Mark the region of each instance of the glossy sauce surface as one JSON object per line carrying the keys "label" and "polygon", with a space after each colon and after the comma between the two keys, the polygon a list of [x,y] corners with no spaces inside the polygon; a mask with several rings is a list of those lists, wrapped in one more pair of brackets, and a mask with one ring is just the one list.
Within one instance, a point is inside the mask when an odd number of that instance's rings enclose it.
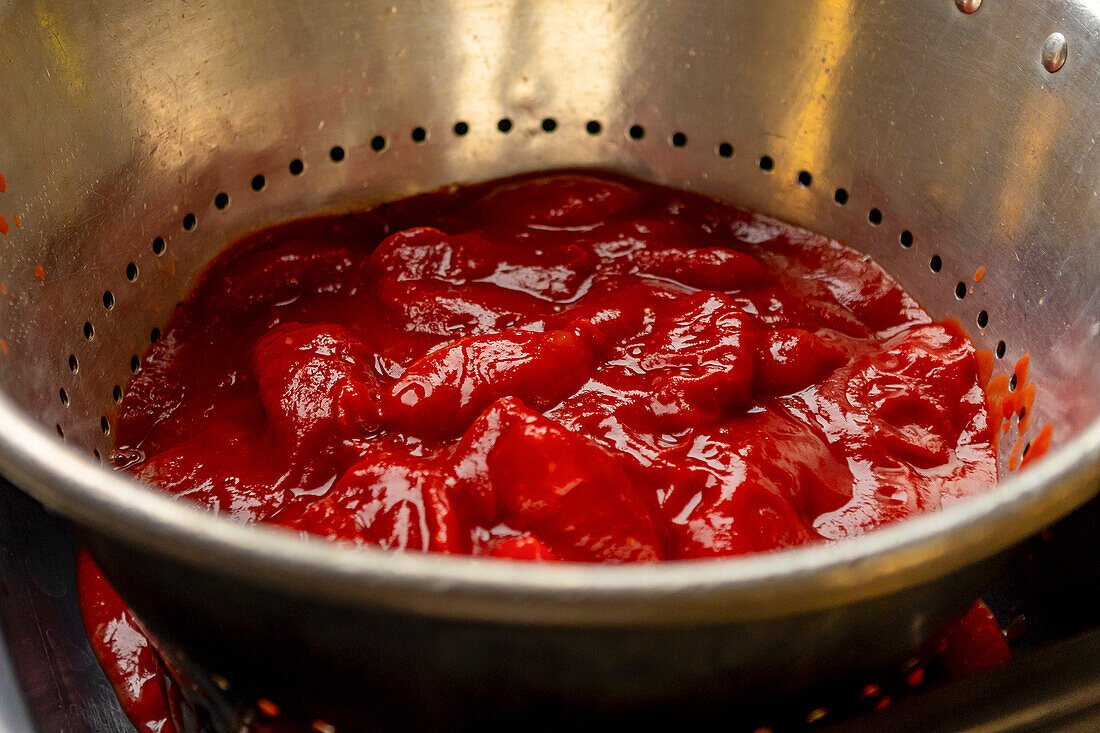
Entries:
{"label": "glossy sauce surface", "polygon": [[393,549],[496,555],[520,558],[618,562],[726,556],[848,537],[992,486],[996,478],[990,422],[971,342],[953,323],[935,323],[876,263],[833,241],[702,197],[616,177],[563,172],[525,177],[416,197],[361,213],[294,222],[250,235],[209,267],[127,389],[118,426],[118,462],[141,479],[241,521],[275,522],[338,540]]}
{"label": "glossy sauce surface", "polygon": [[[876,263],[833,240],[699,196],[604,174],[560,172],[455,188],[351,214],[304,220],[265,229],[235,244],[209,266],[127,388],[117,428],[116,463],[140,479],[241,522],[272,522],[339,541],[403,551],[439,551],[541,561],[625,562],[729,556],[849,537],[986,489],[996,481],[994,436],[972,343],[953,322],[936,323]],[[123,697],[130,687],[156,720],[164,700],[146,683],[155,666],[138,642],[119,653],[106,639],[103,624],[127,626],[128,613],[89,562],[81,568],[89,632]]]}

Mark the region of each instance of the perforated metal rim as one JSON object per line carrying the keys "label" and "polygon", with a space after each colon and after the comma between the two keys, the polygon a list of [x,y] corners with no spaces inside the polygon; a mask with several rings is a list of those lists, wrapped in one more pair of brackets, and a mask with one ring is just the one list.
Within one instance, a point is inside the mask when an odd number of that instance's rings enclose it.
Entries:
{"label": "perforated metal rim", "polygon": [[[102,468],[94,469],[111,475],[106,482],[91,481],[74,496],[61,497],[45,488],[65,472],[54,473],[48,464],[28,471],[28,479],[42,486],[66,514],[160,552],[223,570],[230,561],[236,573],[281,585],[300,583],[342,596],[356,596],[357,588],[340,586],[349,579],[363,581],[357,592],[368,593],[372,585],[446,589],[474,596],[496,591],[561,601],[564,596],[628,603],[635,599],[680,593],[747,592],[760,599],[779,593],[799,599],[789,610],[833,605],[882,591],[892,578],[934,577],[1000,551],[1081,502],[1079,485],[1074,500],[1059,496],[1028,500],[1044,486],[1043,475],[1069,480],[1068,469],[1083,459],[1096,464],[1100,454],[1087,436],[1100,433],[1100,420],[1072,442],[1028,472],[1003,482],[996,491],[954,507],[840,543],[716,561],[674,561],[657,566],[596,567],[585,565],[518,567],[507,561],[467,557],[396,555],[371,548],[349,548],[305,538],[277,527],[236,525]],[[797,166],[789,167],[772,151],[753,157],[737,154],[752,146],[727,142],[735,135],[707,141],[676,128],[662,135],[651,126],[631,122],[620,129],[628,145],[661,145],[674,153],[697,145],[710,147],[717,165],[744,164],[789,188],[791,195],[824,195],[870,229],[882,232],[910,257],[920,255],[921,241],[903,222],[894,223],[882,202],[860,198],[860,188]],[[311,152],[299,146],[284,156],[284,176],[275,171],[257,171],[240,187],[215,186],[206,194],[206,208],[193,204],[151,238],[146,256],[150,262],[170,255],[174,241],[200,231],[204,219],[232,209],[235,200],[261,197],[273,187],[308,180],[312,166],[341,166],[357,155],[384,155],[401,134],[375,134],[357,146],[339,142],[317,151],[318,162],[310,166]],[[487,124],[460,120],[448,126],[457,141],[479,131],[513,136],[519,129],[550,136],[572,131],[583,141],[615,133],[612,124],[586,117],[562,123],[558,117],[519,118],[507,115]],[[128,284],[139,282],[143,261],[126,262],[80,332],[85,344],[95,344],[96,320],[109,317]],[[953,550],[950,559],[936,556],[936,537],[950,528],[956,542],[965,531],[974,532],[972,554]],[[103,440],[89,451],[99,461],[110,444],[112,420],[101,414],[97,428]],[[1026,512],[1028,506],[1033,514],[991,534],[991,514]],[[430,139],[430,128],[416,124],[407,137],[417,147]],[[939,277],[949,264],[937,253],[928,271]],[[79,375],[80,355],[74,352],[75,371],[67,359],[61,374]],[[597,622],[608,609],[589,608],[581,616]],[[131,354],[125,367],[133,374],[140,370],[139,354]],[[735,614],[751,613],[751,598],[743,598]],[[423,612],[462,615],[466,611],[420,608]],[[964,290],[959,300],[967,298],[966,282],[959,280],[947,287]],[[994,349],[999,361],[1009,353],[1000,340]],[[119,402],[121,387],[111,388],[109,405]],[[66,410],[73,402],[64,386],[59,389]],[[149,343],[160,337],[158,324],[149,328]],[[567,602],[571,621],[579,621],[573,602]],[[67,426],[59,420],[55,431],[63,437]],[[537,621],[527,610],[521,621]]]}
{"label": "perforated metal rim", "polygon": [[[205,209],[187,210],[174,224],[171,220],[153,237],[145,257],[164,258],[175,238],[195,232],[200,224],[199,217],[214,216],[229,209],[234,199],[219,186],[209,194]],[[122,274],[102,295],[102,307],[94,309],[82,327],[86,342],[93,342],[96,322],[109,317],[118,297],[126,297],[126,285],[139,282],[141,269],[135,261],[123,265]],[[68,373],[58,371],[64,381],[58,387],[59,399],[66,412],[55,424],[55,431],[62,440],[82,417],[74,407],[70,394],[74,379],[79,379],[79,339],[74,339],[74,352],[67,355]],[[923,250],[912,230],[888,222],[882,208],[872,203],[866,209],[866,225],[872,228],[887,226],[895,233],[900,247],[915,256]],[[1010,352],[1007,339],[995,340],[985,332],[990,326],[990,317],[985,307],[977,305],[972,318],[961,317],[962,324],[972,330],[976,326],[982,339],[999,362]],[[679,149],[698,144],[711,146],[716,158],[728,160],[735,157],[736,148],[726,140],[696,141],[681,130],[673,130],[662,138],[670,149]],[[304,159],[311,157],[303,147],[296,147],[285,165],[291,179],[277,178],[276,185],[295,185],[294,178],[307,183],[309,178]],[[120,401],[122,385],[111,386],[110,400],[101,401],[107,413],[99,416],[100,431],[105,440],[112,436],[114,414],[109,413]],[[160,339],[162,321],[148,326],[149,345],[139,346],[126,358],[130,375],[140,372],[142,354]],[[566,123],[566,129],[583,129],[591,138],[614,133],[598,119],[583,119]],[[815,184],[815,173],[805,169],[795,169],[791,195],[805,195]],[[318,153],[322,164],[340,165],[346,161],[349,149],[338,143]],[[755,158],[757,168],[764,174],[782,175],[787,172],[773,154],[763,153]],[[248,185],[252,192],[260,195],[269,190],[269,172],[258,171],[251,175]],[[623,128],[622,135],[633,144],[646,143],[646,126],[634,123]],[[833,190],[833,199],[838,207],[855,206],[852,184]],[[959,279],[951,286],[957,301],[962,301],[975,290],[969,279]],[[370,138],[369,147],[374,154],[384,154],[393,135],[377,134]],[[929,259],[929,271],[938,275],[953,269],[941,254],[935,253]],[[546,135],[558,132],[558,117],[542,117],[536,129]],[[89,450],[98,460],[108,455],[112,447],[110,439],[93,443]],[[427,142],[429,133],[426,127],[418,124],[408,132],[409,139],[416,144]],[[470,122],[458,119],[449,128],[455,138],[463,138],[471,132]],[[512,132],[515,122],[508,116],[496,121],[495,130],[503,136]],[[97,411],[98,402],[84,406],[86,416]],[[1031,445],[1028,440],[1024,449],[1025,456]],[[356,154],[365,154],[362,144]]]}
{"label": "perforated metal rim", "polygon": [[[857,204],[861,193],[874,189],[890,194],[866,203],[880,209],[883,223],[873,231],[884,234],[895,218],[908,223],[919,248],[934,241],[924,227],[914,225],[914,190],[924,197],[918,205],[938,205],[937,215],[946,222],[938,231],[944,235],[996,231],[998,210],[989,196],[991,178],[1005,184],[1006,196],[1001,203],[1023,203],[1030,207],[1016,223],[1026,227],[1058,222],[1057,230],[1039,231],[1031,249],[1047,256],[1061,251],[1056,245],[1081,239],[1079,222],[1091,226],[1096,216],[1079,217],[1080,211],[1095,215],[1094,202],[1077,194],[1094,184],[1095,156],[1087,143],[1095,129],[1087,115],[1084,121],[1060,114],[1061,108],[1044,106],[1054,95],[1090,111],[1096,79],[1081,71],[1097,67],[1091,45],[1076,39],[1097,38],[1096,18],[1084,11],[1075,17],[1065,69],[1053,75],[1043,69],[1029,39],[1040,39],[1066,21],[1062,10],[1015,13],[1011,3],[997,3],[971,16],[960,15],[953,7],[860,6],[856,24],[847,23],[849,16],[830,3],[816,3],[804,36],[791,27],[795,3],[739,4],[740,15],[727,17],[702,4],[644,2],[642,12],[632,5],[628,13],[616,12],[610,4],[592,3],[590,9],[597,14],[598,41],[614,39],[613,50],[654,46],[663,50],[659,57],[619,55],[606,67],[607,57],[582,52],[602,48],[588,43],[575,54],[559,54],[548,67],[537,52],[520,58],[507,52],[513,47],[525,47],[526,39],[568,41],[571,37],[543,24],[533,34],[528,26],[501,25],[499,16],[488,19],[501,28],[521,31],[515,35],[499,34],[505,44],[477,56],[478,68],[490,69],[489,78],[510,83],[498,85],[464,76],[451,86],[436,83],[440,73],[458,66],[430,66],[433,53],[401,55],[384,41],[397,37],[404,46],[413,44],[414,36],[401,34],[402,17],[385,13],[385,7],[364,7],[361,28],[380,44],[371,47],[349,33],[345,44],[327,16],[299,17],[302,38],[364,62],[350,69],[357,77],[339,76],[349,65],[323,68],[324,75],[308,78],[315,88],[329,89],[327,82],[337,77],[358,94],[340,96],[341,106],[349,99],[357,103],[354,130],[391,118],[395,129],[405,130],[422,124],[428,132],[425,149],[446,136],[437,133],[451,121],[431,120],[419,112],[416,119],[403,119],[401,109],[356,82],[372,75],[384,90],[391,70],[418,89],[415,99],[428,99],[428,109],[449,109],[470,124],[469,139],[477,138],[484,123],[507,119],[508,141],[526,140],[532,131],[546,139],[576,141],[563,121],[579,108],[611,129],[628,129],[624,143],[641,146],[656,142],[666,154],[646,160],[624,154],[626,172],[652,174],[662,182],[680,186],[697,186],[704,192],[724,192],[723,178],[713,166],[684,166],[685,151],[707,149],[693,144],[698,140],[737,142],[735,161],[749,161],[762,150],[773,173],[764,180],[772,182],[760,187],[774,195],[776,181],[794,187],[795,171],[806,170],[813,178],[807,192],[823,191],[831,207],[843,199]],[[660,598],[704,588],[717,602],[742,601],[770,592],[773,600],[785,595],[802,603],[830,604],[846,594],[880,592],[887,580],[905,586],[951,566],[968,563],[1022,535],[1024,531],[1056,516],[1094,491],[1083,482],[1095,479],[1097,423],[1091,416],[1072,423],[1079,435],[1021,476],[1007,481],[1001,490],[959,508],[892,527],[847,544],[778,553],[771,557],[713,562],[705,569],[690,569],[690,579],[703,578],[703,585],[685,586],[678,575],[662,568],[541,568],[507,584],[508,571],[485,562],[459,558],[379,557],[367,550],[354,553],[297,542],[276,542],[274,529],[236,527],[131,484],[122,476],[89,472],[87,463],[46,439],[25,415],[14,415],[12,403],[36,410],[38,404],[11,392],[3,397],[2,451],[15,476],[28,479],[28,488],[57,507],[70,509],[76,517],[113,534],[231,575],[263,577],[264,582],[288,584],[282,577],[292,577],[304,588],[363,599],[385,585],[406,592],[399,601],[394,593],[385,601],[411,608],[442,589],[499,591],[500,595],[526,594],[562,600],[571,588],[566,579],[580,572],[576,597],[599,598],[609,595],[588,581],[598,577],[610,588],[633,586],[646,596],[646,607],[661,607]],[[108,27],[84,22],[86,49],[90,58],[104,58],[95,68],[99,74],[83,77],[90,99],[119,98],[119,114],[108,115],[110,123],[150,131],[149,144],[134,150],[134,140],[124,135],[121,142],[104,138],[104,148],[65,147],[74,165],[53,176],[51,171],[35,176],[43,151],[23,170],[25,180],[34,180],[35,203],[46,236],[84,222],[81,196],[106,162],[120,165],[135,178],[150,173],[151,167],[125,168],[135,160],[146,163],[156,150],[201,157],[200,147],[261,157],[274,145],[302,136],[268,124],[255,113],[270,111],[270,104],[254,104],[269,90],[241,83],[242,67],[256,59],[273,60],[265,31],[271,24],[249,25],[252,19],[208,6],[205,14],[166,18],[120,13]],[[157,67],[163,57],[186,65],[210,35],[209,19],[229,21],[220,26],[237,30],[241,48],[223,59],[227,74],[196,76],[191,84],[182,75],[161,83],[143,74],[130,75],[127,70]],[[416,39],[440,40],[439,27],[445,27],[445,40],[468,41],[487,26],[480,14],[493,4],[426,3],[425,24],[416,28]],[[194,95],[187,100],[246,127],[191,126],[202,133],[201,144],[177,147],[180,93]],[[46,86],[36,76],[17,90],[36,94],[32,111],[53,123],[74,107],[68,94],[74,87]],[[833,87],[835,101],[853,93],[864,103],[857,116],[827,102],[831,99],[813,82],[841,69],[855,71]],[[1049,155],[1038,169],[1022,169],[1017,158],[988,151],[1037,140]],[[1001,109],[1006,88],[1030,95],[1019,111],[1027,116],[1019,120],[966,113],[979,108]],[[742,198],[739,191],[729,196],[747,206],[805,223],[797,211],[774,206],[767,196],[751,196]],[[105,444],[98,411],[76,428],[84,435],[67,435],[80,445]],[[87,324],[86,340],[106,339],[129,303],[119,297],[102,329]],[[86,379],[96,363],[69,349],[49,356],[49,369],[66,371],[68,353],[78,356],[79,373]],[[824,149],[799,143],[823,142],[815,133],[824,129],[837,135],[826,156],[834,166],[815,166],[813,152]],[[352,136],[340,134],[333,114],[325,134],[324,145],[309,143],[309,150],[329,150],[334,143],[347,145]],[[949,52],[965,46],[983,53],[982,75],[958,64],[963,55]],[[756,589],[746,587],[746,568],[773,567],[781,576],[761,581]],[[44,49],[13,35],[10,59],[30,58]],[[42,142],[9,125],[3,138],[36,152]],[[815,117],[809,119],[774,113],[782,105],[749,104],[764,99],[785,102],[784,111],[803,112],[803,102],[814,102]],[[614,71],[610,96],[588,82],[587,70]],[[535,108],[543,103],[558,105],[558,126],[551,136],[537,130],[549,112]],[[1024,238],[1033,232],[1017,230],[997,239],[1004,251],[1019,254]],[[197,201],[196,167],[180,172],[186,200]],[[378,150],[400,152],[413,143],[400,136],[378,139]],[[198,204],[177,212],[182,216],[188,211],[196,212],[197,226],[184,236],[200,238],[207,229]],[[661,137],[681,130],[688,139],[684,148],[670,149]],[[871,214],[863,205],[840,208],[854,213],[865,233]],[[19,272],[33,285],[35,261],[15,260]],[[738,51],[738,85],[729,84],[730,49]],[[276,192],[275,173],[265,170],[266,176],[256,181],[257,188]],[[41,401],[61,415],[54,382]],[[944,169],[939,147],[951,142],[955,165]],[[99,307],[104,290],[98,287],[93,294],[78,296],[91,307]],[[679,10],[676,23],[651,23],[654,15]],[[548,159],[553,163],[577,161],[559,146]],[[1023,137],[1014,123],[1057,136]],[[143,343],[150,327],[145,323],[125,335]],[[950,175],[952,185],[936,200],[934,183]],[[460,602],[452,597],[445,608],[423,609],[436,613],[456,613]],[[343,171],[353,166],[359,147],[347,147]],[[178,161],[156,157],[156,164],[175,174]],[[847,49],[839,53],[836,40],[839,31],[849,31]],[[107,399],[118,379],[95,391],[97,400]],[[117,95],[116,78],[132,85],[126,89],[143,93]],[[236,200],[253,195],[248,189],[225,188]],[[898,568],[903,561],[920,571],[905,579]],[[490,579],[480,584],[468,576],[475,566]],[[824,573],[820,578],[797,575],[811,565]],[[918,114],[921,109],[907,105],[926,100],[934,114]],[[695,122],[721,122],[727,129],[696,128]],[[943,206],[946,201],[962,201],[966,207],[964,219],[958,209]],[[985,507],[989,514],[980,527],[973,507]],[[8,324],[20,322],[8,312],[0,302],[0,316]],[[359,578],[344,590],[337,588],[338,577]],[[923,80],[913,75],[914,60],[926,66]],[[818,69],[818,55],[804,53],[810,47],[827,50]],[[163,256],[168,243],[161,240],[161,259],[149,261],[167,263],[173,255]],[[632,119],[612,119],[616,110],[628,110]],[[416,586],[421,578],[434,578],[427,591]],[[882,548],[885,557],[870,557],[868,547]],[[1026,46],[1031,63],[1021,63],[1020,46]],[[527,576],[540,578],[533,589],[523,585]],[[846,567],[826,558],[855,558]],[[738,96],[745,89],[769,92],[748,97]],[[1003,327],[998,311],[990,310],[995,327]],[[556,575],[562,579],[557,593],[548,579]],[[628,133],[635,123],[642,134],[637,141]],[[988,84],[990,70],[998,71],[998,84]],[[1068,480],[1068,484],[1041,485],[1041,480]],[[748,141],[730,134],[730,129],[744,130]],[[200,191],[203,203],[219,188]],[[638,579],[667,578],[661,586]],[[949,51],[941,56],[926,53],[932,47]],[[262,558],[254,548],[262,547],[274,553]],[[134,29],[142,43],[120,43],[118,39],[134,40]],[[832,593],[828,599],[807,600],[808,596]],[[1072,335],[1088,338],[1087,330],[1073,329]],[[150,270],[142,260],[134,263],[143,267],[141,281]],[[1064,186],[1061,196],[1045,195],[1059,186]],[[428,87],[439,92],[435,97],[419,93]],[[708,152],[708,159],[717,165],[726,162]],[[328,558],[335,566],[325,570],[320,558]],[[844,181],[827,180],[841,169]],[[633,78],[623,79],[624,59]],[[93,232],[79,225],[76,229],[89,238]],[[893,115],[902,107],[913,113],[906,116]],[[254,116],[229,114],[243,108]],[[912,259],[927,271],[926,259]],[[821,39],[817,30],[836,31]],[[369,47],[381,50],[377,55],[364,53]],[[139,106],[150,97],[153,109]],[[302,159],[315,169],[323,163]],[[808,198],[790,197],[791,202],[807,202]],[[872,138],[870,132],[895,133]],[[449,47],[437,42],[427,50]],[[647,78],[647,84],[623,83]],[[60,198],[66,206],[48,206]],[[520,18],[538,22],[542,15]],[[590,610],[589,620],[604,611]],[[485,120],[470,111],[487,112]],[[44,249],[28,247],[31,256]],[[926,529],[938,525],[941,535]],[[77,389],[69,399],[82,399]],[[55,189],[68,183],[61,196]],[[792,578],[803,580],[801,591]],[[158,182],[141,178],[142,185]],[[789,161],[793,170],[782,173]]]}

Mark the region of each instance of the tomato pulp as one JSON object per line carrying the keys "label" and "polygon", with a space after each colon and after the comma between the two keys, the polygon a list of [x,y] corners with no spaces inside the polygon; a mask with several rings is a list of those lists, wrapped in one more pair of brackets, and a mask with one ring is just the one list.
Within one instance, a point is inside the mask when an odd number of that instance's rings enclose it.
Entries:
{"label": "tomato pulp", "polygon": [[434,551],[539,561],[636,562],[730,556],[850,537],[989,488],[996,480],[994,436],[972,344],[956,323],[933,320],[877,263],[834,240],[700,196],[608,174],[562,171],[452,188],[355,213],[301,220],[261,230],[233,245],[204,271],[127,388],[117,426],[116,463],[139,479],[237,521],[274,523],[337,541],[401,551]]}
{"label": "tomato pulp", "polygon": [[992,486],[997,476],[991,426],[970,340],[954,323],[933,321],[880,266],[835,241],[702,197],[618,177],[565,173],[529,176],[416,197],[360,213],[292,222],[249,236],[212,263],[127,388],[118,423],[118,460],[136,477],[237,520],[272,522],[338,540],[393,549],[505,556],[525,559],[622,562],[726,556],[848,537]]}

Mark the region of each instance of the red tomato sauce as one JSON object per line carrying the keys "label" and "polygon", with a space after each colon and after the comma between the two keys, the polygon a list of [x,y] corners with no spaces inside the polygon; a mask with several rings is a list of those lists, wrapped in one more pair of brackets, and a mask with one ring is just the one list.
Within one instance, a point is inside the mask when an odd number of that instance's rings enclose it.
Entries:
{"label": "red tomato sauce", "polygon": [[117,427],[116,463],[139,479],[237,521],[274,523],[338,541],[401,551],[433,551],[541,561],[628,562],[732,556],[851,537],[989,488],[996,482],[995,437],[973,344],[954,322],[935,322],[879,265],[834,240],[700,196],[606,174],[564,172],[525,176],[413,197],[361,212],[303,220],[264,229],[232,245],[207,268],[126,390]]}
{"label": "red tomato sauce", "polygon": [[835,241],[695,195],[619,178],[565,173],[507,180],[408,199],[362,213],[292,222],[247,237],[211,264],[127,389],[118,424],[118,461],[138,478],[237,520],[272,522],[342,541],[394,549],[581,561],[635,561],[725,556],[848,537],[982,490],[996,481],[992,429],[972,344],[953,322],[935,323],[881,267]]}

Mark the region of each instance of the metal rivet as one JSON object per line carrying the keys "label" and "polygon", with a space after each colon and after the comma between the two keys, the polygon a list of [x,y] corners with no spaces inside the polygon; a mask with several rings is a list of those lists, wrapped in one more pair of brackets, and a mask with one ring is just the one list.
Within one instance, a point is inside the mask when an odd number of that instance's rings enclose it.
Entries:
{"label": "metal rivet", "polygon": [[1064,64],[1067,58],[1068,51],[1066,38],[1061,32],[1054,32],[1047,37],[1043,45],[1041,58],[1044,68],[1051,73],[1057,72]]}
{"label": "metal rivet", "polygon": [[955,0],[955,4],[960,11],[966,14],[970,14],[975,12],[981,7],[982,0]]}

